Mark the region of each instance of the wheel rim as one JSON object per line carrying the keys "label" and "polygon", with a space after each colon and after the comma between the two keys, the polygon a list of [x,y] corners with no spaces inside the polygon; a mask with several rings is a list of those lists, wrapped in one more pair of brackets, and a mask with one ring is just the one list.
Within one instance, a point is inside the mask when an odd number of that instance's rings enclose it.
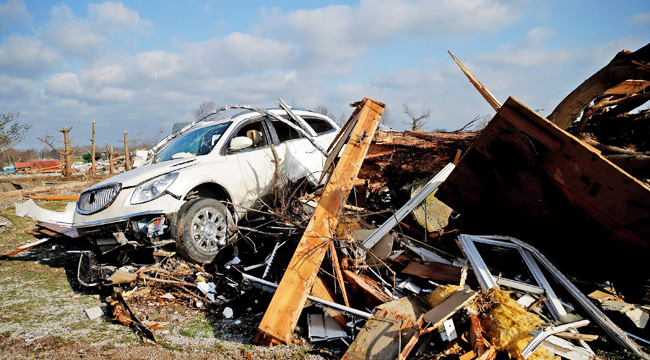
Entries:
{"label": "wheel rim", "polygon": [[191,232],[194,243],[200,250],[207,252],[214,252],[226,244],[226,238],[227,226],[225,216],[215,208],[211,207],[207,207],[202,209],[193,216],[192,223]]}

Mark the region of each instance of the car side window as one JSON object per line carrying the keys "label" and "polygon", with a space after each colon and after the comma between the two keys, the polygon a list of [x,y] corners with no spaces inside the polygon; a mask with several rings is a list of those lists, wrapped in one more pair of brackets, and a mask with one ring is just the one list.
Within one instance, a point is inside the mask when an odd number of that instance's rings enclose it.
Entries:
{"label": "car side window", "polygon": [[272,120],[272,124],[275,129],[277,135],[280,142],[284,142],[290,140],[301,138],[301,134],[296,130],[291,127],[285,123],[277,120]]}
{"label": "car side window", "polygon": [[311,118],[307,117],[303,119],[307,122],[308,125],[312,127],[316,134],[319,134],[327,132],[333,130],[334,128],[329,122],[323,119],[317,118]]}
{"label": "car side window", "polygon": [[237,137],[247,137],[251,139],[253,144],[249,147],[238,151],[243,151],[248,150],[266,147],[269,143],[268,137],[264,129],[263,121],[259,120],[247,124],[237,131],[235,135]]}

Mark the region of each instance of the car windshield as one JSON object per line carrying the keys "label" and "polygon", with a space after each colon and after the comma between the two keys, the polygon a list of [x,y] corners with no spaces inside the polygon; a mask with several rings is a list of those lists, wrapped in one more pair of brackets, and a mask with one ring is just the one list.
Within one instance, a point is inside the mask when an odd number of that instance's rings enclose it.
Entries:
{"label": "car windshield", "polygon": [[211,151],[222,135],[232,122],[225,122],[194,129],[184,134],[173,141],[156,154],[155,163],[168,160],[208,154]]}

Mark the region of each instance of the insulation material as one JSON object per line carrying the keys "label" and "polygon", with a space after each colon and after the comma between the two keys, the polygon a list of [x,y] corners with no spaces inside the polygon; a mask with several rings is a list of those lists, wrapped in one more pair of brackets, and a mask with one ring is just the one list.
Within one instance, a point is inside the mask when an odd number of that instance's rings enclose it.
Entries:
{"label": "insulation material", "polygon": [[450,295],[458,290],[462,290],[463,288],[459,286],[451,285],[446,286],[439,286],[428,296],[427,301],[428,305],[432,308],[434,308],[439,305],[449,297]]}
{"label": "insulation material", "polygon": [[[490,310],[482,316],[481,324],[486,331],[487,337],[497,350],[506,352],[512,357],[518,359],[523,359],[521,352],[530,342],[534,338],[528,334],[534,329],[539,327],[543,322],[541,318],[537,315],[527,311],[515,300],[510,297],[510,293],[499,289],[490,289],[494,306]],[[549,353],[543,346],[539,346],[536,351],[529,356],[528,360],[559,359],[559,357],[552,357]]]}

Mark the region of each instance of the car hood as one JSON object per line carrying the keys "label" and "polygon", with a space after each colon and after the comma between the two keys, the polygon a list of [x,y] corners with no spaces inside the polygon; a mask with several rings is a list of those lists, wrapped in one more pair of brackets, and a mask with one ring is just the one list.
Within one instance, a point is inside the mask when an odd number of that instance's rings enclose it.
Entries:
{"label": "car hood", "polygon": [[133,169],[119,174],[104,180],[87,189],[88,190],[101,187],[107,184],[114,183],[120,183],[123,188],[136,186],[146,181],[161,175],[173,172],[183,168],[189,167],[197,164],[203,161],[203,157],[197,157],[177,159],[167,161],[138,168]]}

